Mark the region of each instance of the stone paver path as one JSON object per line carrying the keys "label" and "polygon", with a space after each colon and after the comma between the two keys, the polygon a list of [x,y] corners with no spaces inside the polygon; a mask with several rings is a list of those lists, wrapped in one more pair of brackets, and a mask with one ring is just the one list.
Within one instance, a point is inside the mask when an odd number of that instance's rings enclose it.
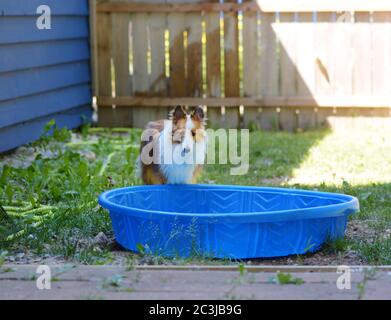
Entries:
{"label": "stone paver path", "polygon": [[[264,267],[248,267],[241,271],[236,267],[227,266],[199,267],[195,266],[187,267],[168,267],[154,266],[138,267],[128,270],[124,267],[116,266],[90,266],[56,265],[50,266],[51,278],[51,290],[45,289],[41,290],[37,288],[37,280],[40,276],[37,272],[37,265],[3,265],[0,269],[0,299],[197,299],[348,299],[391,299],[391,267],[382,267],[378,269],[353,267],[351,274],[351,289],[341,290],[337,288],[336,282],[340,274],[336,273],[335,267],[280,267],[276,266]],[[279,284],[276,275],[277,270],[285,274],[297,284]]]}

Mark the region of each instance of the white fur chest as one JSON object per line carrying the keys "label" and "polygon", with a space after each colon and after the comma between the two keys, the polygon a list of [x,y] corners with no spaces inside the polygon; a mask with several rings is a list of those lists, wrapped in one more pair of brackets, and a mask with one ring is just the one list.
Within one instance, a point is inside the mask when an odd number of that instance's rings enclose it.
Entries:
{"label": "white fur chest", "polygon": [[185,184],[190,183],[192,178],[195,167],[195,165],[187,164],[161,164],[160,169],[165,177],[166,177],[168,185],[169,184]]}
{"label": "white fur chest", "polygon": [[166,179],[168,184],[184,184],[191,183],[196,166],[204,164],[205,160],[207,139],[201,142],[193,143],[190,154],[182,155],[183,145],[179,144],[173,145],[171,139],[172,122],[168,125],[166,125],[159,138],[159,158],[160,162],[159,167],[162,173]]}

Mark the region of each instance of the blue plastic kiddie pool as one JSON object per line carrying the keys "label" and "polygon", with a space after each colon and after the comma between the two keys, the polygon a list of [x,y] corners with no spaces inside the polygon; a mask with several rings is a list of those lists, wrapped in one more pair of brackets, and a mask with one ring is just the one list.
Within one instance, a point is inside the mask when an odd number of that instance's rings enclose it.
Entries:
{"label": "blue plastic kiddie pool", "polygon": [[122,188],[105,192],[98,197],[100,205],[109,210],[115,235],[117,242],[127,249],[172,257],[182,257],[197,256],[238,259],[285,256],[293,254],[302,254],[318,250],[325,241],[343,237],[349,215],[358,211],[359,205],[357,198],[348,195],[292,189],[217,185],[154,185]]}

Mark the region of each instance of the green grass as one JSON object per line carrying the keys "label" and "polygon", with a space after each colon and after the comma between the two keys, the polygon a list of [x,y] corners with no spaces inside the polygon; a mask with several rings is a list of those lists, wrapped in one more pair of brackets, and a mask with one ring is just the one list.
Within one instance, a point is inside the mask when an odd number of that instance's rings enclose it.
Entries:
{"label": "green grass", "polygon": [[276,282],[281,285],[285,285],[289,284],[300,285],[305,283],[303,279],[294,277],[289,273],[276,272]]}
{"label": "green grass", "polygon": [[[0,210],[0,258],[4,261],[4,255],[27,251],[40,255],[57,255],[72,261],[90,264],[110,263],[114,258],[111,246],[97,246],[93,239],[101,231],[112,237],[111,223],[107,212],[98,206],[97,197],[101,192],[110,188],[140,184],[134,175],[140,131],[125,129],[107,130],[85,127],[76,135],[81,139],[74,141],[75,134],[65,130],[57,130],[54,123],[49,123],[45,131],[55,133],[50,137],[47,133],[41,140],[29,146],[34,151],[33,156],[27,152],[0,156],[0,203],[6,210]],[[252,131],[250,137],[250,166],[248,174],[240,176],[229,176],[230,165],[206,165],[200,182],[224,184],[280,186],[347,193],[359,197],[361,212],[353,217],[369,230],[351,238],[326,244],[324,254],[334,255],[347,250],[355,250],[368,264],[391,264],[391,241],[387,232],[391,227],[391,128],[363,125],[335,131],[328,129],[296,133]],[[199,263],[213,264],[227,262],[196,258]],[[137,258],[128,252],[128,260],[137,263]],[[177,260],[172,263],[188,263],[188,260]]]}

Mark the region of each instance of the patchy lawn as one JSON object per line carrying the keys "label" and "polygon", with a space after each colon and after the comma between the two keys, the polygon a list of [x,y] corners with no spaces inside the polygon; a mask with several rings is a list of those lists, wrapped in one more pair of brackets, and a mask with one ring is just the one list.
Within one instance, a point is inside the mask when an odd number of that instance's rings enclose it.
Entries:
{"label": "patchy lawn", "polygon": [[[140,184],[134,174],[140,130],[120,129],[104,129],[84,127],[79,133],[55,129],[54,123],[49,123],[46,129],[54,133],[52,137],[45,136],[38,142],[20,148],[9,154],[0,156],[0,203],[5,210],[0,212],[0,266],[3,261],[22,263],[55,262],[70,261],[91,264],[117,263],[130,265],[139,263],[167,264],[203,263],[207,264],[236,263],[231,261],[190,259],[180,260],[134,254],[120,249],[114,242],[108,213],[97,205],[97,197],[102,191],[116,187]],[[329,243],[318,253],[277,259],[259,259],[245,262],[256,264],[361,264],[391,264],[391,128],[366,125],[357,125],[350,128],[333,131],[328,129],[299,133],[269,132],[253,131],[250,137],[250,168],[248,174],[241,176],[229,176],[230,165],[207,165],[199,182],[225,184],[281,186],[347,193],[359,197],[362,212],[351,218],[345,239]]]}

